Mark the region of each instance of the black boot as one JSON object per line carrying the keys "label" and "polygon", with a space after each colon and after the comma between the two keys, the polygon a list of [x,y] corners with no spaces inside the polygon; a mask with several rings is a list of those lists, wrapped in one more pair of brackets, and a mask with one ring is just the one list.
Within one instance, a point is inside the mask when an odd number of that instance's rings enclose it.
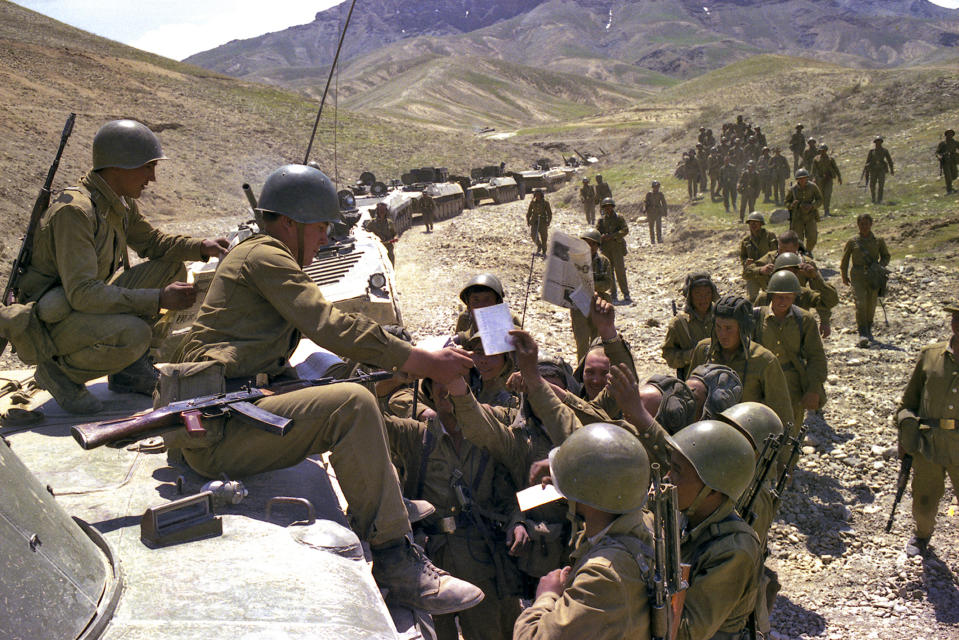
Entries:
{"label": "black boot", "polygon": [[108,376],[108,388],[115,393],[137,393],[152,396],[159,378],[159,372],[153,365],[150,356],[146,353],[133,363],[117,373]]}

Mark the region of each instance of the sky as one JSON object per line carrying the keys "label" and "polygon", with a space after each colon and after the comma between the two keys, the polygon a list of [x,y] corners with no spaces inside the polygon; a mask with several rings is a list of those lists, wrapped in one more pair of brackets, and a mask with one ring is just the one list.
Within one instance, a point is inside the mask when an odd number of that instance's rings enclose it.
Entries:
{"label": "sky", "polygon": [[[314,21],[315,13],[338,4],[339,0],[148,0],[134,4],[128,0],[15,0],[21,5],[87,31],[148,51],[179,60],[195,53],[213,48],[234,39],[248,38]],[[959,0],[932,0],[936,4],[959,9]]]}

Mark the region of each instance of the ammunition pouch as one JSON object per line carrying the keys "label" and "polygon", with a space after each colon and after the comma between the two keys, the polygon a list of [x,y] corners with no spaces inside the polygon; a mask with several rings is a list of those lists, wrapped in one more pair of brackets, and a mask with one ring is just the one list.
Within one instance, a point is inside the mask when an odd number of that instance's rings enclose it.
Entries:
{"label": "ammunition pouch", "polygon": [[877,292],[878,297],[885,297],[888,292],[888,269],[876,261],[872,261],[866,268],[866,280],[869,287]]}
{"label": "ammunition pouch", "polygon": [[36,303],[31,302],[26,304],[13,304],[0,307],[0,336],[9,340],[21,361],[27,364],[33,364],[52,359],[56,353],[56,347],[45,325],[38,317]]}
{"label": "ammunition pouch", "polygon": [[[156,365],[161,374],[154,396],[154,409],[161,408],[173,402],[222,393],[226,391],[223,365],[215,361],[172,364],[168,363]],[[226,417],[222,416],[203,420],[203,425],[207,433],[201,437],[190,436],[184,426],[180,428],[164,433],[163,438],[168,451],[168,460],[173,463],[182,461],[181,449],[201,449],[210,447],[223,440]]]}
{"label": "ammunition pouch", "polygon": [[517,564],[520,571],[530,576],[538,578],[562,566],[562,560],[566,546],[564,540],[565,522],[550,523],[525,520],[523,523],[527,530],[530,540],[529,548],[518,560]]}

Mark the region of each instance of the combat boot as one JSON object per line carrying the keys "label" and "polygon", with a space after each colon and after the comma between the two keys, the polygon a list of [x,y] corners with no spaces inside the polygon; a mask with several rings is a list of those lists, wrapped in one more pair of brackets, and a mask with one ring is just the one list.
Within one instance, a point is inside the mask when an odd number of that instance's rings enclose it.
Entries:
{"label": "combat boot", "polygon": [[859,339],[856,346],[863,348],[868,347],[870,343],[870,338],[867,329],[863,326],[859,326],[858,331]]}
{"label": "combat boot", "polygon": [[51,360],[39,363],[34,374],[34,380],[39,387],[48,391],[60,407],[65,411],[72,414],[93,414],[101,412],[104,408],[102,402],[95,397],[86,389],[85,385],[76,383],[69,379],[55,362]]}
{"label": "combat boot", "polygon": [[390,602],[422,610],[434,615],[455,613],[472,607],[480,603],[484,597],[483,591],[472,584],[454,577],[434,565],[426,556],[421,547],[411,542],[407,536],[387,547],[373,548],[373,563],[372,574],[379,587],[387,592],[384,597]]}
{"label": "combat boot", "polygon": [[907,556],[912,557],[925,554],[928,547],[929,538],[921,538],[915,535],[913,535],[907,543],[905,547],[904,551]]}
{"label": "combat boot", "polygon": [[407,511],[410,523],[413,524],[421,521],[433,514],[436,510],[435,506],[431,503],[425,500],[410,500],[403,497],[403,501]]}
{"label": "combat boot", "polygon": [[147,353],[118,373],[108,375],[108,388],[115,393],[137,393],[152,396],[159,378],[159,372],[153,365]]}

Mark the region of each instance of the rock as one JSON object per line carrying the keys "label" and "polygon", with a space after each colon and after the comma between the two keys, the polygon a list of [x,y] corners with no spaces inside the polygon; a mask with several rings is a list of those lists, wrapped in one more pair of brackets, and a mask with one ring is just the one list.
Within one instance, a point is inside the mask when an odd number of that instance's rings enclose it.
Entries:
{"label": "rock", "polygon": [[769,223],[774,224],[788,221],[789,217],[789,213],[787,209],[783,208],[780,208],[773,211],[770,215],[769,219]]}

